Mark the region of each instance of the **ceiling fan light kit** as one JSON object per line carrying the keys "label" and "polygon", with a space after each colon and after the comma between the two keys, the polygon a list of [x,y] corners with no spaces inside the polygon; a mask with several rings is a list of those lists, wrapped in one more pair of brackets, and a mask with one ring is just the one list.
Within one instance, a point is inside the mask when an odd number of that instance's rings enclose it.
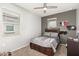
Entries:
{"label": "ceiling fan light kit", "polygon": [[44,2],[43,7],[37,7],[33,9],[43,9],[44,13],[46,13],[47,9],[57,8],[57,6],[47,6],[47,3],[45,3]]}
{"label": "ceiling fan light kit", "polygon": [[46,6],[44,9],[43,7],[43,10],[47,10]]}

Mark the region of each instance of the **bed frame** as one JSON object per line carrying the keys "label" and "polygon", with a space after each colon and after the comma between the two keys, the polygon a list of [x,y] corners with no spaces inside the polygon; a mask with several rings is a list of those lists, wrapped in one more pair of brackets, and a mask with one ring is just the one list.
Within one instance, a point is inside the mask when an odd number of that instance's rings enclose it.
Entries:
{"label": "bed frame", "polygon": [[54,54],[54,50],[53,52],[52,48],[43,47],[33,43],[30,43],[31,50],[32,49],[33,49],[38,51],[49,56],[55,55]]}
{"label": "bed frame", "polygon": [[[45,47],[32,43],[30,43],[30,48],[38,51],[49,56],[53,56],[54,55],[54,51],[53,50],[51,47]],[[57,28],[53,28],[55,29],[47,29],[44,31],[49,32],[55,32],[59,33],[59,29]],[[58,48],[59,44],[59,42],[57,46]],[[57,48],[56,47],[56,49],[57,49]]]}

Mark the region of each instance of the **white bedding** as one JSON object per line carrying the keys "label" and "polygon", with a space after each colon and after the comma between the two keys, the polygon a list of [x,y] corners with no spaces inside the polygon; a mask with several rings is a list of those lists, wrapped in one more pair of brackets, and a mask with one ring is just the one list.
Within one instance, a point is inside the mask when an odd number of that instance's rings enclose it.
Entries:
{"label": "white bedding", "polygon": [[53,47],[51,48],[55,51],[53,52],[56,52],[56,48],[58,44],[56,40],[56,38],[51,38],[40,36],[42,37],[38,37],[31,40],[32,43],[45,47]]}

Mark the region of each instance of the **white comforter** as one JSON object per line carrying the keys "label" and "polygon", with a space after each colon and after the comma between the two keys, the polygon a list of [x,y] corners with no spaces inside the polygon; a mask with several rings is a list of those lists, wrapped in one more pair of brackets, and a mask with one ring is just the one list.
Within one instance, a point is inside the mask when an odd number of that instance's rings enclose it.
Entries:
{"label": "white comforter", "polygon": [[45,47],[53,47],[51,48],[55,51],[53,52],[56,52],[56,48],[58,44],[56,40],[56,38],[52,38],[44,37],[39,37],[32,39],[32,41],[31,42],[38,45]]}

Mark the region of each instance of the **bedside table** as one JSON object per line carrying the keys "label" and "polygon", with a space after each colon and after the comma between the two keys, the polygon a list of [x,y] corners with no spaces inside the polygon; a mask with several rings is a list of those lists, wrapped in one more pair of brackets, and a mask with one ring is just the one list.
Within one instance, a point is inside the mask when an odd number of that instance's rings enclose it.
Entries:
{"label": "bedside table", "polygon": [[79,42],[72,40],[75,38],[68,38],[67,43],[67,55],[70,56],[79,56]]}
{"label": "bedside table", "polygon": [[66,44],[67,42],[67,31],[60,31],[59,34],[60,38],[60,42],[63,44]]}

